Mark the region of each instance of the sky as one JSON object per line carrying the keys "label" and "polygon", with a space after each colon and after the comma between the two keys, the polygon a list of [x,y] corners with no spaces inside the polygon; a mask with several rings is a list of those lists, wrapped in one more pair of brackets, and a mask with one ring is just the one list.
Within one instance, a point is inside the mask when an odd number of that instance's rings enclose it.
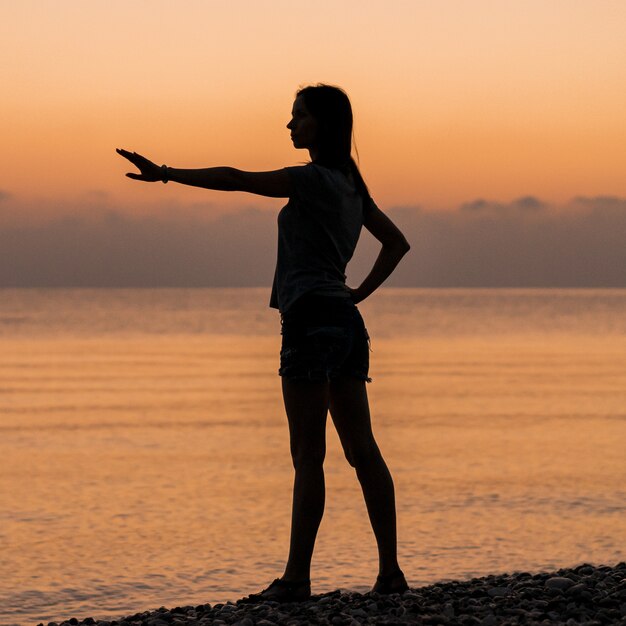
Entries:
{"label": "sky", "polygon": [[[542,0],[322,1],[315,3],[252,0],[167,2],[160,0],[1,0],[0,47],[3,96],[0,102],[0,286],[266,285],[271,282],[275,251],[275,215],[284,202],[243,194],[206,191],[173,184],[142,184],[123,177],[129,167],[113,150],[121,146],[177,168],[228,165],[250,170],[268,170],[305,162],[308,154],[293,150],[286,127],[295,91],[302,85],[324,81],[344,87],[352,99],[360,167],[377,203],[405,229],[414,247],[391,283],[414,286],[626,286],[626,6],[621,0]],[[375,250],[364,236],[363,253],[357,254],[355,276],[364,273]]]}

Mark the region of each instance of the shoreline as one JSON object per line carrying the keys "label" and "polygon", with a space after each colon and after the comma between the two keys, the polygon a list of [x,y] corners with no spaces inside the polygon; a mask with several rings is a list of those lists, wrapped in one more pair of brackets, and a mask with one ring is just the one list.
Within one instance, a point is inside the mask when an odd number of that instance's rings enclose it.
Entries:
{"label": "shoreline", "polygon": [[341,626],[358,626],[362,624],[496,626],[544,624],[570,626],[626,625],[626,561],[613,566],[596,566],[584,564],[551,572],[519,572],[511,574],[492,575],[460,581],[448,581],[409,590],[405,594],[385,596],[371,593],[363,594],[342,590],[312,596],[307,602],[279,604],[275,602],[265,602],[253,605],[230,602],[224,604],[188,606],[146,611],[111,621],[71,618],[61,622],[49,622],[47,626],[202,626],[206,625],[269,626],[307,624],[325,624]]}

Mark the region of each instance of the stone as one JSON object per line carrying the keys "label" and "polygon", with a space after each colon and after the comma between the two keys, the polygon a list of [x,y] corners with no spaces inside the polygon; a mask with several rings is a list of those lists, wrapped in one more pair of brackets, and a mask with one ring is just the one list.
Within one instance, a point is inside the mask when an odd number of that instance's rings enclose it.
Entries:
{"label": "stone", "polygon": [[551,589],[555,590],[562,591],[567,589],[575,584],[573,580],[569,578],[561,576],[556,576],[549,578],[545,581],[544,585],[547,589]]}
{"label": "stone", "polygon": [[511,591],[509,587],[498,586],[492,588],[487,591],[488,595],[493,598],[498,597],[502,597],[509,594]]}
{"label": "stone", "polygon": [[583,581],[582,583],[578,583],[574,585],[573,585],[567,589],[567,594],[570,595],[574,596],[579,595],[584,592],[588,591],[588,587]]}

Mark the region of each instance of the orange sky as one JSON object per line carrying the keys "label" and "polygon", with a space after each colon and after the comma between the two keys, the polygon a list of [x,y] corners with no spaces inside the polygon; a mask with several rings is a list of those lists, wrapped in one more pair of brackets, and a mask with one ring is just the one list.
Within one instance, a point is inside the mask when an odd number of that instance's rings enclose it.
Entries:
{"label": "orange sky", "polygon": [[156,161],[183,167],[231,165],[245,169],[273,169],[305,160],[306,153],[293,151],[286,128],[293,95],[298,85],[320,81],[342,85],[352,97],[362,170],[380,206],[419,205],[431,208],[450,208],[479,197],[505,202],[529,194],[557,204],[579,195],[626,195],[626,3],[618,0],[559,1],[531,0],[354,1],[306,3],[275,1],[200,2],[96,0],[4,0],[0,28],[0,53],[2,60],[0,196],[24,207],[78,206],[95,199],[119,207],[148,207],[157,203],[190,204],[204,202],[219,206],[275,206],[277,201],[184,188],[176,185],[141,185],[122,177],[127,168],[113,150],[119,146],[143,152]]}

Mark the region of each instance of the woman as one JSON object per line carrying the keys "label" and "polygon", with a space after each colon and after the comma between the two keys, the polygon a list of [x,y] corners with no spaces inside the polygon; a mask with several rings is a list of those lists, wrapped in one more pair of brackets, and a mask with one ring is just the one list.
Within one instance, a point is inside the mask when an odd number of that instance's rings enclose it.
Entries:
{"label": "woman", "polygon": [[[395,500],[393,481],[372,433],[366,386],[369,363],[369,337],[356,305],[380,286],[410,247],[398,228],[375,205],[351,155],[352,131],[352,110],[347,94],[335,86],[317,85],[298,90],[288,125],[294,147],[310,151],[310,164],[265,172],[248,172],[226,167],[189,170],[157,165],[138,154],[118,149],[118,153],[136,165],[141,173],[127,173],[130,178],[146,182],[169,181],[216,190],[248,192],[264,196],[290,198],[278,217],[278,256],[270,303],[281,312],[282,340],[279,371],[290,434],[290,446],[295,472],[289,556],[283,575],[259,593],[247,597],[244,602],[271,600],[281,602],[308,600],[310,596],[310,565],[317,531],[323,515],[325,492],[323,465],[325,453],[325,426],[329,409],[348,462],[356,469],[377,543],[379,555],[379,574],[372,590],[381,594],[400,593],[409,588],[397,560]],[[359,287],[352,289],[345,285],[345,268],[354,251],[362,225],[383,245],[371,271]]]}

